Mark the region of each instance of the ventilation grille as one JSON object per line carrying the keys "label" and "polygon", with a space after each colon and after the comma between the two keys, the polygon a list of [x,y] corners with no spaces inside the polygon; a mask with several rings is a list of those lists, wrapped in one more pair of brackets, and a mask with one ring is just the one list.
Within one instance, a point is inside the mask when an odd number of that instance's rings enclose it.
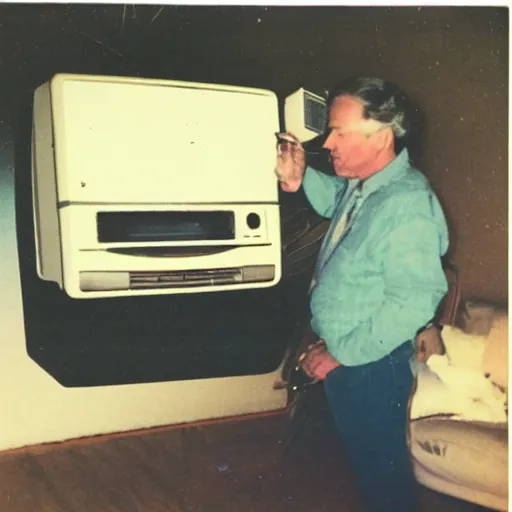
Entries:
{"label": "ventilation grille", "polygon": [[327,120],[327,110],[325,101],[319,99],[306,91],[304,91],[304,120],[306,128],[307,128],[319,134],[323,133],[325,129]]}
{"label": "ventilation grille", "polygon": [[224,285],[235,284],[243,282],[243,275],[240,269],[227,269],[196,270],[184,271],[152,272],[130,272],[130,288],[134,289],[149,288],[190,287]]}
{"label": "ventilation grille", "polygon": [[138,271],[128,272],[124,271],[116,272],[80,272],[80,288],[83,292],[146,289],[208,287],[265,282],[271,282],[275,277],[275,265],[256,265],[237,268],[225,268],[170,271]]}

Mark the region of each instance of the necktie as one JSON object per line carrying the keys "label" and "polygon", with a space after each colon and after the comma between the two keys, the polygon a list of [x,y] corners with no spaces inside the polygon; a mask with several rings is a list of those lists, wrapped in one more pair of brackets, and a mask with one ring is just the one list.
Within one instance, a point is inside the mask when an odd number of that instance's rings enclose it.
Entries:
{"label": "necktie", "polygon": [[362,193],[362,182],[358,182],[350,193],[350,195],[340,216],[332,221],[330,228],[326,234],[320,250],[317,263],[312,281],[310,285],[309,292],[313,289],[317,282],[320,273],[329,259],[333,252],[347,234],[352,226],[355,214],[360,205],[360,200]]}

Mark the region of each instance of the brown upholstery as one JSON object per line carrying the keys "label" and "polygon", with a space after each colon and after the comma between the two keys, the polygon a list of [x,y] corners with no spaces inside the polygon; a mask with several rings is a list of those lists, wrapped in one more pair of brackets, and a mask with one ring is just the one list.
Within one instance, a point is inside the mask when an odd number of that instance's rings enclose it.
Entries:
{"label": "brown upholstery", "polygon": [[441,303],[438,314],[438,322],[442,325],[452,325],[455,323],[455,319],[459,305],[460,299],[460,286],[458,272],[456,267],[452,265],[445,265],[444,269],[448,284],[448,291]]}

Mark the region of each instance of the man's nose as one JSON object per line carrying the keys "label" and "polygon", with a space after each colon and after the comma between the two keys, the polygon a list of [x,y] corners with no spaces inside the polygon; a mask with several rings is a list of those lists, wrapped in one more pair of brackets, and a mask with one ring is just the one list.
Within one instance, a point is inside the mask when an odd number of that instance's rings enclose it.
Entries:
{"label": "man's nose", "polygon": [[332,151],[333,147],[332,142],[332,133],[330,133],[325,140],[323,144],[322,148],[327,150]]}

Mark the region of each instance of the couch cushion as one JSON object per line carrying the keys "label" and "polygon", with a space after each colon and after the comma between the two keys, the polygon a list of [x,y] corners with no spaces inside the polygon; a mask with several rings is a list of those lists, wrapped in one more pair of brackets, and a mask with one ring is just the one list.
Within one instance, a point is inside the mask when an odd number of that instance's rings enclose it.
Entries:
{"label": "couch cushion", "polygon": [[492,425],[475,422],[455,421],[448,419],[426,418],[410,422],[410,448],[413,459],[443,480],[447,480],[463,486],[497,495],[506,495],[508,491],[508,430],[506,424]]}
{"label": "couch cushion", "polygon": [[508,362],[509,358],[508,353],[508,315],[499,314],[495,316],[490,332],[487,336],[486,347],[483,355],[482,364],[483,370],[493,382],[502,388],[508,390]]}
{"label": "couch cushion", "polygon": [[483,353],[481,359],[482,371],[495,383],[502,388],[508,388],[508,312],[504,310],[489,304],[467,301],[459,316],[459,322],[461,330],[466,334],[482,340],[483,347],[482,348]]}

